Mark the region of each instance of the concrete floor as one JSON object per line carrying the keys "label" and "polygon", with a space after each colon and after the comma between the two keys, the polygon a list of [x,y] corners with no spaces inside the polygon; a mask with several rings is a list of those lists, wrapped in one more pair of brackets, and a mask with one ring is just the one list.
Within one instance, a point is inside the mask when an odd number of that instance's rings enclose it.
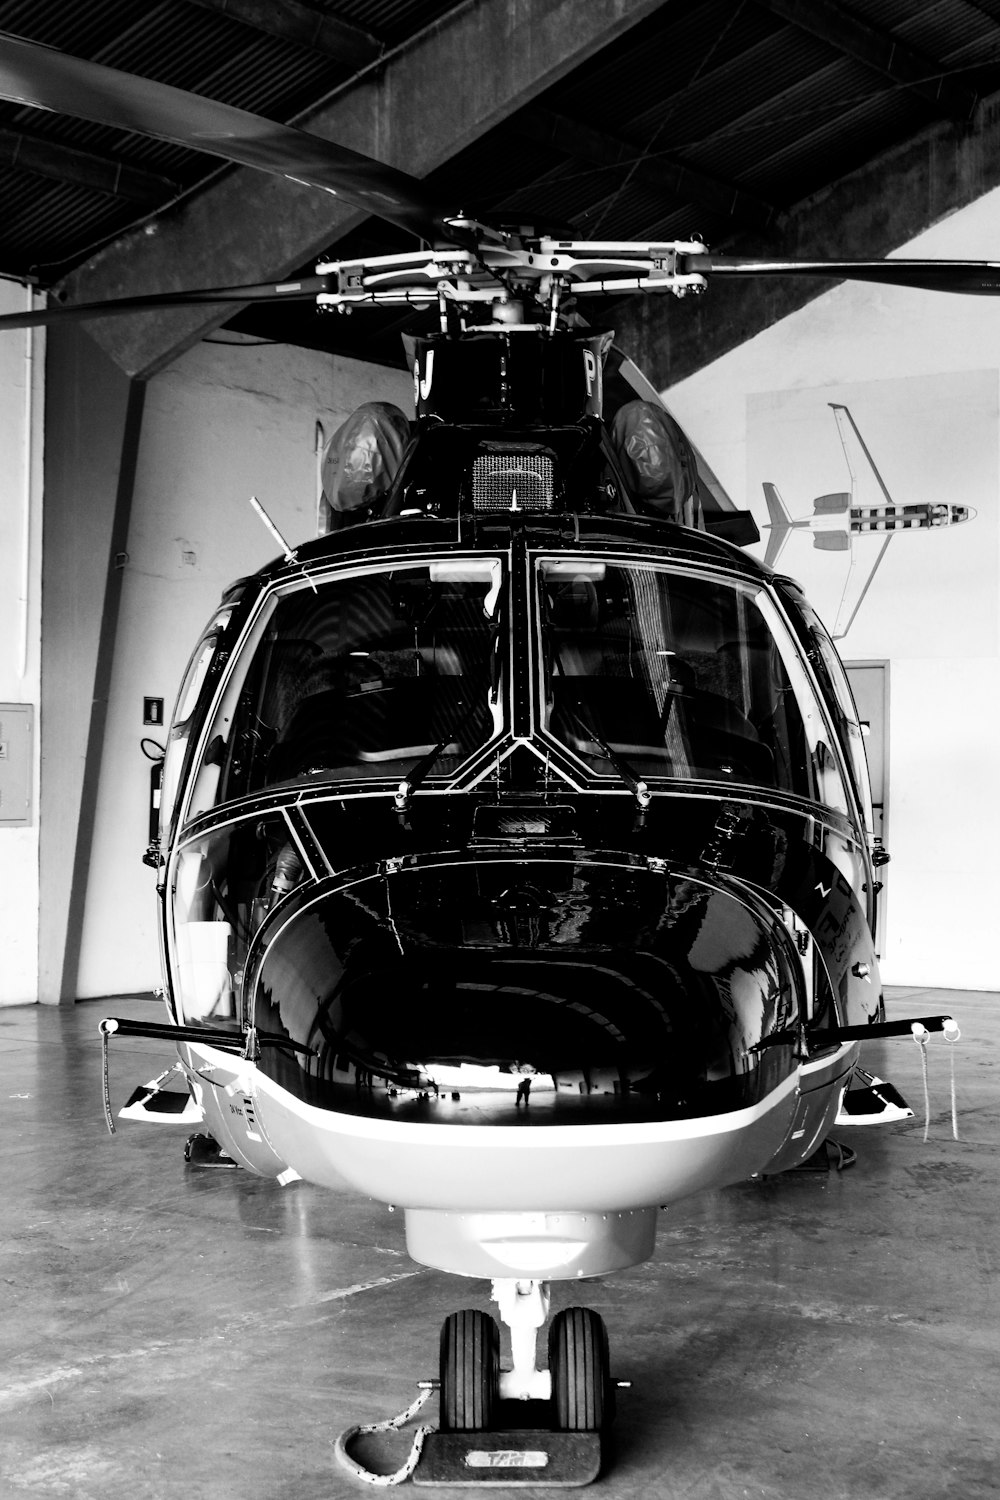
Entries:
{"label": "concrete floor", "polygon": [[[348,1424],[396,1414],[413,1398],[415,1379],[435,1374],[439,1323],[455,1307],[487,1304],[488,1287],[417,1267],[404,1255],[401,1218],[360,1197],[339,1198],[298,1182],[287,1188],[240,1173],[185,1168],[182,1129],[124,1124],[113,1140],[102,1122],[98,1020],[107,1012],[160,1020],[158,1004],[136,1000],[0,1011],[0,1161],[5,1188],[0,1266],[0,1494],[94,1500],[335,1500],[365,1492],[334,1464],[333,1440]],[[614,1371],[635,1383],[620,1399],[615,1464],[590,1493],[669,1500],[969,1500],[1000,1492],[1000,1344],[996,1290],[1000,1090],[1000,995],[893,990],[890,1015],[953,1011],[964,1029],[956,1058],[960,1140],[951,1139],[948,1044],[931,1040],[931,1136],[923,1142],[923,1095],[917,1047],[908,1041],[870,1046],[868,1065],[900,1085],[918,1114],[910,1123],[841,1133],[859,1150],[858,1165],[841,1175],[797,1175],[709,1194],[663,1216],[654,1260],[632,1271],[554,1293],[554,1307],[576,1299],[596,1307],[609,1323]],[[169,1044],[119,1042],[111,1048],[115,1105],[172,1058]],[[408,1445],[400,1436],[382,1449],[398,1462]]]}

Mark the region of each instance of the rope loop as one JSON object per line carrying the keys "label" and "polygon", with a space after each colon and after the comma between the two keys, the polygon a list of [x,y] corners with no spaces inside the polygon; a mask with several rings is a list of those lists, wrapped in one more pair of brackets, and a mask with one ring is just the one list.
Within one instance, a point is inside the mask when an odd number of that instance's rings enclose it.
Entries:
{"label": "rope loop", "polygon": [[354,1478],[377,1487],[390,1487],[400,1484],[410,1477],[416,1468],[427,1436],[436,1430],[432,1425],[422,1425],[416,1429],[409,1454],[401,1467],[391,1474],[380,1474],[367,1469],[347,1452],[348,1444],[361,1435],[400,1429],[416,1415],[432,1394],[434,1386],[428,1385],[406,1409],[395,1417],[380,1422],[354,1425],[348,1428],[337,1438],[334,1451],[339,1462]]}

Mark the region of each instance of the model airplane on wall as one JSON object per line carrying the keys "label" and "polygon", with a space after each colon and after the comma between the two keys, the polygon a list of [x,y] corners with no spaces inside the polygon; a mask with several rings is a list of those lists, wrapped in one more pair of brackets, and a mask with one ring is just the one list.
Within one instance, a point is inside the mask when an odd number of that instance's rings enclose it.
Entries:
{"label": "model airplane on wall", "polygon": [[[577,1282],[639,1263],[652,1253],[658,1210],[698,1192],[796,1167],[817,1151],[837,1116],[864,1040],[911,1031],[884,1018],[874,939],[878,864],[861,730],[837,651],[797,585],[738,549],[757,529],[722,502],[686,438],[610,335],[583,326],[566,304],[598,291],[699,292],[713,275],[822,275],[995,293],[997,267],[916,262],[780,262],[714,257],[699,243],[586,242],[439,212],[418,183],[315,138],[11,38],[0,43],[0,96],[145,130],[332,189],[424,235],[413,252],[321,265],[312,283],[251,288],[250,295],[313,295],[328,306],[427,306],[438,323],[412,347],[415,421],[385,407],[368,413],[365,441],[341,452],[326,491],[330,531],[231,587],[195,647],[168,733],[158,837],[146,856],[157,872],[167,1014],[164,1025],[105,1021],[107,1035],[167,1035],[176,1043],[185,1094],[145,1089],[145,1114],[200,1118],[229,1159],[262,1176],[357,1190],[403,1209],[409,1254],[426,1265],[489,1280],[512,1343],[503,1371],[497,1322],[482,1308],[448,1318],[441,1342],[441,1430],[421,1460],[424,1479],[493,1466],[492,1453],[550,1483],[556,1468],[545,1433],[489,1435],[513,1398],[536,1402],[537,1426],[580,1439],[572,1480],[594,1476],[614,1397],[604,1324],[589,1308],[565,1305],[550,1322],[547,1369],[535,1364],[552,1282]],[[246,300],[248,289],[213,289],[143,302]],[[51,310],[38,320],[93,315],[94,307]]]}
{"label": "model airplane on wall", "polygon": [[[898,503],[892,498],[848,407],[831,402],[851,480],[851,490],[815,497],[811,516],[793,518],[774,484],[765,480],[763,490],[770,520],[763,528],[769,532],[764,560],[766,566],[775,568],[789,538],[796,532],[808,532],[815,548],[844,557],[847,563],[842,591],[831,629],[834,640],[846,635],[861,607],[892,538],[904,532],[929,532],[974,519],[976,512],[968,506],[942,502]],[[879,495],[869,501],[867,492],[873,480]]]}

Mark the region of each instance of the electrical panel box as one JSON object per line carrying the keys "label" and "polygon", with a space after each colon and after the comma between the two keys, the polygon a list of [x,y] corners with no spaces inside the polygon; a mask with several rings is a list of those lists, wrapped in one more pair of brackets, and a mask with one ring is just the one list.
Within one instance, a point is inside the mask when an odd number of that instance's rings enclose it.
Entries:
{"label": "electrical panel box", "polygon": [[33,709],[32,705],[0,703],[0,827],[25,826],[32,823],[33,749]]}

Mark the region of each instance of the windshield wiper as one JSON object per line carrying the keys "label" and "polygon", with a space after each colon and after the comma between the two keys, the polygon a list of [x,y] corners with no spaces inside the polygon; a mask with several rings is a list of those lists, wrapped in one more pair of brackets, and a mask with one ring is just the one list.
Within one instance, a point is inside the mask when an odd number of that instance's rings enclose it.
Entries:
{"label": "windshield wiper", "polygon": [[[452,742],[452,732],[448,736],[440,741],[427,753],[413,765],[399,784],[394,796],[394,804],[398,812],[406,812],[410,798],[429,773],[438,759]],[[464,729],[471,716],[471,712],[458,727],[459,732]]]}
{"label": "windshield wiper", "polygon": [[[482,705],[478,698],[474,698],[469,710],[456,725],[452,727],[446,737],[440,741],[411,767],[399,784],[394,799],[396,810],[401,813],[406,811],[411,797],[433,768],[435,764],[454,739],[460,739]],[[500,624],[505,615],[504,607],[507,584],[505,580],[495,608],[495,620],[493,632],[489,696],[488,702],[493,706],[497,703],[502,667],[500,644]]]}
{"label": "windshield wiper", "polygon": [[612,749],[598,733],[587,716],[576,702],[573,708],[574,714],[623,781],[633,793],[639,810],[644,811],[652,802],[652,794],[647,784],[623,756]]}

